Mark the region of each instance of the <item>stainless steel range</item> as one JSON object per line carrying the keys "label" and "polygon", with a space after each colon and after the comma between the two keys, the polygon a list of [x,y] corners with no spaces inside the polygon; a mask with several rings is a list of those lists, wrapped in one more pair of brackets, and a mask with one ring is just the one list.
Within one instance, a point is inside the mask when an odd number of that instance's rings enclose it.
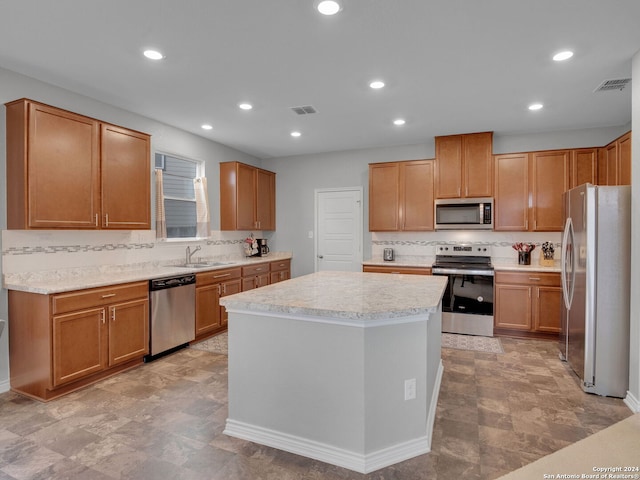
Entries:
{"label": "stainless steel range", "polygon": [[439,244],[436,248],[436,260],[432,267],[432,275],[448,275],[448,281],[442,302],[442,331],[447,332],[474,335],[493,336],[494,290],[494,271],[491,261],[491,245],[473,245],[461,244],[457,245]]}

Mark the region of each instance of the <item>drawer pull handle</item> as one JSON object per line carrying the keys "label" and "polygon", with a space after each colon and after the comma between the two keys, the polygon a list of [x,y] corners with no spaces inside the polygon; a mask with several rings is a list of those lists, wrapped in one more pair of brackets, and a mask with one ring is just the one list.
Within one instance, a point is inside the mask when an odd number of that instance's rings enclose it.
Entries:
{"label": "drawer pull handle", "polygon": [[529,277],[529,280],[533,281],[537,281],[541,280],[540,277]]}
{"label": "drawer pull handle", "polygon": [[116,294],[114,293],[109,293],[111,294],[106,294],[101,296],[102,299],[104,299],[116,296]]}
{"label": "drawer pull handle", "polygon": [[101,321],[104,325],[105,321],[105,311],[103,308],[101,311]]}
{"label": "drawer pull handle", "polygon": [[224,274],[214,275],[214,278],[220,278],[227,277],[231,275],[230,273],[228,273]]}

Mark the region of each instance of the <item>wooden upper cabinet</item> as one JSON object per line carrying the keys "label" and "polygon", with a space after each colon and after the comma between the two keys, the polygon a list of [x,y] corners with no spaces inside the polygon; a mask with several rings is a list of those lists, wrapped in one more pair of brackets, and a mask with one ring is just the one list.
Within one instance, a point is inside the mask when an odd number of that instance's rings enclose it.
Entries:
{"label": "wooden upper cabinet", "polygon": [[570,189],[586,183],[588,183],[595,185],[598,183],[598,148],[589,148],[585,149],[576,149],[571,151],[570,176]]}
{"label": "wooden upper cabinet", "polygon": [[396,231],[400,230],[400,167],[399,162],[391,163],[369,164],[369,231]]}
{"label": "wooden upper cabinet", "polygon": [[275,205],[275,173],[238,162],[222,162],[220,166],[220,204],[221,230],[275,230],[276,226]]}
{"label": "wooden upper cabinet", "polygon": [[101,227],[111,229],[149,229],[151,220],[150,205],[150,143],[147,135],[111,125],[102,124],[101,154],[102,162],[101,176],[102,198],[102,208]]}
{"label": "wooden upper cabinet", "polygon": [[632,132],[630,131],[610,143],[604,147],[600,148],[598,162],[598,183],[601,185],[631,185],[631,138]]}
{"label": "wooden upper cabinet", "polygon": [[[10,229],[92,229],[107,228],[150,229],[150,140],[148,135],[104,124],[94,119],[25,99],[6,104],[7,157],[7,224]],[[105,222],[106,213],[113,222],[108,228]]]}
{"label": "wooden upper cabinet", "polygon": [[414,161],[369,164],[369,231],[433,231],[434,199],[433,189],[434,175],[434,160],[418,160]]}
{"label": "wooden upper cabinet", "polygon": [[494,225],[494,231],[528,231],[529,193],[528,177],[529,173],[529,154],[525,153],[515,154],[496,155],[494,160],[495,164],[494,190],[495,194],[494,205],[495,212]]}
{"label": "wooden upper cabinet", "polygon": [[562,195],[569,187],[569,176],[570,150],[560,151],[543,151],[531,153],[530,170],[531,219],[530,230],[535,231],[562,231],[563,225]]}
{"label": "wooden upper cabinet", "polygon": [[618,150],[617,148],[618,160],[618,185],[631,185],[632,162],[631,153],[631,132],[628,132],[617,140]]}
{"label": "wooden upper cabinet", "polygon": [[436,159],[436,172],[435,176],[436,192],[436,198],[487,197],[493,196],[493,168],[492,145],[492,132],[435,137]]}

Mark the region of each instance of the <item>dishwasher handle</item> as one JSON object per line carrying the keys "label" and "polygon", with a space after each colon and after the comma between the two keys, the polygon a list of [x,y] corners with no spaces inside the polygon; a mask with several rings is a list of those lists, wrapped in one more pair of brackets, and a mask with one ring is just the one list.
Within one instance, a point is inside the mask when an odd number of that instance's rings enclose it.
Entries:
{"label": "dishwasher handle", "polygon": [[152,291],[154,291],[183,286],[193,284],[195,284],[196,280],[195,274],[186,275],[175,277],[169,277],[158,279],[150,280],[149,289]]}

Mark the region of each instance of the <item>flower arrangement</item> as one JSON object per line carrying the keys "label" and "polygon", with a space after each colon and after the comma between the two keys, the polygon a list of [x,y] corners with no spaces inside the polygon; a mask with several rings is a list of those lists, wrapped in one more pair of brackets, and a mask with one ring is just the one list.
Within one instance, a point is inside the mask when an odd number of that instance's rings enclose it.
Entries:
{"label": "flower arrangement", "polygon": [[244,240],[244,248],[245,254],[246,256],[250,256],[254,255],[258,253],[258,244],[252,233],[251,235]]}
{"label": "flower arrangement", "polygon": [[527,243],[519,242],[518,243],[514,243],[512,246],[513,249],[520,253],[521,252],[528,253],[532,252],[535,248],[535,244],[531,243]]}

